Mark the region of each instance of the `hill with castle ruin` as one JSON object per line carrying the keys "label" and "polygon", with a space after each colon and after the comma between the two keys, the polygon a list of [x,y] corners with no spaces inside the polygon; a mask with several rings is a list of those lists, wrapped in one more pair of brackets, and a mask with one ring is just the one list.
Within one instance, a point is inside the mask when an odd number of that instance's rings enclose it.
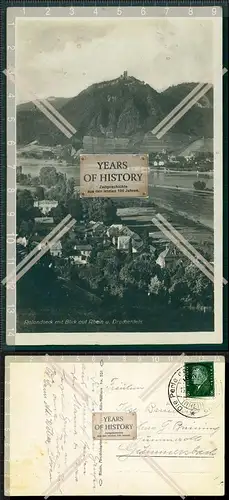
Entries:
{"label": "hill with castle ruin", "polygon": [[184,115],[159,142],[151,135],[152,130],[198,83],[184,83],[170,87],[163,92],[158,92],[148,84],[133,77],[124,72],[120,77],[113,80],[93,84],[72,98],[49,98],[50,102],[77,131],[71,139],[67,139],[63,133],[32,103],[26,103],[17,106],[17,140],[18,146],[27,144],[35,140],[41,145],[47,145],[52,146],[71,143],[77,150],[86,146],[87,150],[99,149],[95,146],[99,143],[99,148],[115,150],[122,149],[137,151],[142,144],[152,150],[163,147],[168,143],[170,150],[179,148],[175,145],[181,143],[186,148],[192,141],[205,140],[208,145],[213,137],[213,91],[211,90]]}

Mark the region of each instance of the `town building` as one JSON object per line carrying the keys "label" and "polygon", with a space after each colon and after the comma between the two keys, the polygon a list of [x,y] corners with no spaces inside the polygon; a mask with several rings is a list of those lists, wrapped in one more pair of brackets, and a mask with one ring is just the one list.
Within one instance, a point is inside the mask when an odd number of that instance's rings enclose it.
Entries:
{"label": "town building", "polygon": [[37,247],[38,250],[42,250],[46,249],[47,252],[50,251],[50,254],[54,257],[61,257],[62,255],[62,246],[61,241],[56,241],[55,243],[44,241],[43,237],[39,235],[36,233],[34,236],[32,243],[33,245]]}
{"label": "town building", "polygon": [[114,242],[114,237],[120,235],[122,232],[124,227],[123,224],[112,224],[107,230],[107,236],[110,237]]}
{"label": "town building", "polygon": [[70,261],[75,262],[73,263],[81,264],[85,265],[87,263],[92,251],[92,246],[88,244],[82,244],[80,245],[76,245],[73,247],[75,253],[70,256],[69,257]]}
{"label": "town building", "polygon": [[129,250],[131,245],[133,254],[141,250],[142,246],[143,246],[143,242],[139,235],[130,229],[129,227],[122,224],[112,224],[107,230],[107,235],[111,240],[118,250]]}
{"label": "town building", "polygon": [[34,207],[39,208],[44,215],[48,214],[52,208],[56,208],[58,205],[58,201],[52,200],[35,200],[34,203]]}
{"label": "town building", "polygon": [[54,221],[53,217],[35,217],[35,219],[34,220],[36,224],[53,224],[54,222]]}
{"label": "town building", "polygon": [[18,237],[16,241],[16,243],[25,247],[27,246],[28,242],[29,241],[25,238],[27,237]]}
{"label": "town building", "polygon": [[157,259],[156,262],[162,269],[166,267],[173,261],[176,256],[176,249],[173,249],[169,243],[168,243],[163,251],[159,254]]}
{"label": "town building", "polygon": [[117,240],[117,249],[120,250],[129,251],[131,249],[132,245],[131,237],[129,236],[118,236],[116,242]]}
{"label": "town building", "polygon": [[157,160],[153,162],[153,165],[156,167],[160,166],[160,167],[165,165],[165,162],[160,160],[160,161]]}
{"label": "town building", "polygon": [[98,222],[93,221],[89,221],[89,226],[88,224],[87,232],[92,232],[94,234],[100,234],[105,232],[106,228],[106,227],[103,222],[97,221]]}
{"label": "town building", "polygon": [[58,241],[53,244],[49,243],[48,245],[50,249],[50,254],[54,257],[61,257],[62,255],[62,246],[61,241]]}

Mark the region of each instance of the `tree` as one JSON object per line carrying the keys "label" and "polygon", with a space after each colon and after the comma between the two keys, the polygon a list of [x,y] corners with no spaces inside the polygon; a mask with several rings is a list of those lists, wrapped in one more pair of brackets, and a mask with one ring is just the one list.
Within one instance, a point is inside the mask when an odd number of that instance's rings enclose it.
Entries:
{"label": "tree", "polygon": [[69,177],[71,178],[67,179],[66,188],[66,192],[69,198],[73,197],[75,191],[75,187],[76,183],[74,177]]}
{"label": "tree", "polygon": [[117,207],[111,199],[101,198],[95,198],[86,200],[86,199],[82,200],[82,208],[84,215],[85,219],[97,221],[101,221],[108,225],[114,223],[117,219]]}
{"label": "tree", "polygon": [[141,291],[148,292],[148,288],[151,278],[159,274],[160,272],[160,267],[156,263],[154,257],[149,253],[142,253],[135,258],[131,261],[127,262],[123,267],[120,272],[120,279],[127,285],[133,285],[136,289],[140,289]]}
{"label": "tree", "polygon": [[31,234],[33,230],[34,225],[32,220],[22,220],[22,221],[19,228],[18,235],[22,237],[31,235]]}
{"label": "tree", "polygon": [[59,201],[65,203],[66,201],[66,186],[64,182],[63,183],[59,183],[52,187],[47,191],[47,195],[45,196],[48,198],[46,199]]}
{"label": "tree", "polygon": [[31,178],[31,186],[38,187],[36,186],[40,186],[40,178],[37,176],[35,176]]}
{"label": "tree", "polygon": [[30,221],[34,222],[35,213],[34,204],[34,200],[32,195],[30,191],[25,189],[26,190],[17,190],[17,199],[16,203],[17,207],[17,216],[16,220],[17,224],[17,233],[20,229],[21,223],[24,221]]}
{"label": "tree", "polygon": [[[32,266],[29,272],[25,273],[17,283],[17,305],[26,308],[31,307],[38,311],[43,307],[47,307],[47,304],[56,303],[56,296],[59,289],[57,281],[52,258],[50,252],[47,252]],[[17,262],[27,255],[31,249],[29,246],[23,249],[22,245],[17,245]]]}
{"label": "tree", "polygon": [[170,283],[169,288],[170,300],[174,308],[179,307],[198,309],[203,309],[206,307],[213,307],[213,283],[193,264],[185,261],[182,265],[181,262],[174,270],[174,274],[170,276]]}
{"label": "tree", "polygon": [[194,307],[198,308],[213,307],[213,295],[214,289],[213,284],[210,279],[203,274],[193,263],[190,263],[185,269],[184,281],[186,282],[188,290],[187,296],[184,297],[184,303],[190,304]]}
{"label": "tree", "polygon": [[35,194],[37,199],[40,200],[44,200],[45,195],[44,188],[41,186],[37,186],[36,189]]}
{"label": "tree", "polygon": [[151,278],[148,289],[148,295],[157,295],[157,296],[165,292],[165,289],[162,280],[161,282],[156,274],[155,276]]}
{"label": "tree", "polygon": [[193,184],[194,188],[197,190],[205,190],[206,186],[206,183],[203,181],[195,181]]}
{"label": "tree", "polygon": [[45,186],[49,188],[56,185],[57,184],[59,179],[59,175],[55,167],[42,167],[40,170],[39,176],[40,178],[40,183]]}
{"label": "tree", "polygon": [[89,285],[92,290],[100,289],[101,293],[104,291],[104,278],[103,273],[101,269],[93,265],[88,265],[83,267],[79,272],[79,276],[88,282]]}
{"label": "tree", "polygon": [[62,251],[64,256],[68,256],[72,255],[74,248],[74,246],[82,243],[81,239],[78,233],[75,233],[74,229],[74,225],[73,228],[68,231],[62,238],[61,240],[62,244]]}
{"label": "tree", "polygon": [[54,222],[58,224],[60,222],[65,218],[68,213],[66,208],[64,204],[63,203],[59,203],[57,207],[51,209],[50,212],[50,216],[53,217],[54,221]]}
{"label": "tree", "polygon": [[88,219],[91,220],[98,221],[103,220],[102,208],[102,204],[101,199],[97,198],[93,198],[95,199],[88,199],[87,202],[87,211]]}
{"label": "tree", "polygon": [[82,207],[80,198],[78,196],[74,198],[70,198],[67,203],[67,207],[68,213],[69,213],[73,216],[72,217],[79,221],[82,217]]}
{"label": "tree", "polygon": [[120,263],[117,250],[113,247],[112,247],[98,253],[97,256],[96,265],[103,269],[104,275],[108,277],[111,275],[119,273],[120,267]]}
{"label": "tree", "polygon": [[103,213],[103,220],[104,224],[111,224],[116,221],[117,217],[117,209],[115,205],[111,199],[105,199],[104,203],[102,203]]}
{"label": "tree", "polygon": [[33,208],[34,204],[34,200],[30,190],[26,189],[22,190],[17,190],[17,208],[20,210],[28,211],[28,212]]}
{"label": "tree", "polygon": [[102,245],[99,245],[92,250],[88,265],[83,267],[79,272],[81,278],[87,281],[91,289],[97,289],[100,291],[100,295],[104,300],[109,301],[109,297],[112,296],[122,297],[123,295],[124,286],[120,279],[119,273],[121,266],[121,264],[118,253],[114,247],[104,249]]}
{"label": "tree", "polygon": [[30,174],[17,173],[16,176],[16,180],[17,184],[26,185],[28,186],[32,184],[31,183],[32,179]]}
{"label": "tree", "polygon": [[[35,217],[41,217],[42,213],[38,207],[34,207],[34,199],[32,194],[30,190],[17,190],[17,202],[16,200],[17,209],[16,213],[17,213],[16,221],[17,225],[17,231],[20,235],[22,231],[24,234],[29,235],[33,231],[34,225],[34,221]],[[24,223],[29,223],[28,225]]]}
{"label": "tree", "polygon": [[55,265],[55,270],[58,274],[58,278],[61,278],[62,280],[69,281],[71,278],[71,265],[68,261],[63,258],[60,258],[56,260]]}
{"label": "tree", "polygon": [[142,236],[143,244],[143,251],[145,252],[149,252],[150,250],[150,246],[151,240],[149,236],[149,232],[146,228],[143,232]]}

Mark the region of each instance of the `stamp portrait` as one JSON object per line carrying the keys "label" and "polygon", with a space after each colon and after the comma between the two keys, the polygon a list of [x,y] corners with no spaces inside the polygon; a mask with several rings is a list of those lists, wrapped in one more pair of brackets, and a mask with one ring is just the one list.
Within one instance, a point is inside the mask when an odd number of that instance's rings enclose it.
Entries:
{"label": "stamp portrait", "polygon": [[194,398],[198,397],[209,397],[214,396],[215,391],[214,388],[214,366],[213,362],[207,362],[205,363],[202,362],[198,363],[185,363],[185,376],[186,396]]}
{"label": "stamp portrait", "polygon": [[210,414],[215,406],[215,395],[220,391],[219,387],[215,388],[214,377],[214,362],[194,362],[192,363],[185,363],[174,373],[169,382],[168,389],[168,397],[171,404],[177,412],[189,418],[198,418],[205,417]]}

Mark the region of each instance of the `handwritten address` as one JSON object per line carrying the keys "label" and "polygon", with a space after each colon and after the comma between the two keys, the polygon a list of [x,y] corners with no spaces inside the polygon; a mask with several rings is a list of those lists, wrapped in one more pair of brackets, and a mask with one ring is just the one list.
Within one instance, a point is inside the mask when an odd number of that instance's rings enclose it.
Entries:
{"label": "handwritten address", "polygon": [[168,401],[167,392],[168,379],[162,385],[162,390],[153,392],[146,401],[142,401],[141,395],[158,377],[158,372],[163,375],[165,368],[163,363],[151,364],[145,370],[143,363],[137,371],[135,363],[104,363],[58,362],[52,359],[44,367],[42,372],[43,428],[43,446],[47,459],[47,474],[48,486],[46,496],[74,492],[88,494],[102,494],[109,490],[108,484],[112,473],[117,481],[126,465],[138,460],[138,474],[145,474],[145,458],[156,457],[179,461],[185,458],[182,462],[182,468],[190,461],[194,470],[196,460],[203,465],[201,471],[214,471],[215,477],[219,476],[218,459],[221,447],[221,428],[219,419],[210,420],[206,417],[200,421],[192,421],[178,414]]}

